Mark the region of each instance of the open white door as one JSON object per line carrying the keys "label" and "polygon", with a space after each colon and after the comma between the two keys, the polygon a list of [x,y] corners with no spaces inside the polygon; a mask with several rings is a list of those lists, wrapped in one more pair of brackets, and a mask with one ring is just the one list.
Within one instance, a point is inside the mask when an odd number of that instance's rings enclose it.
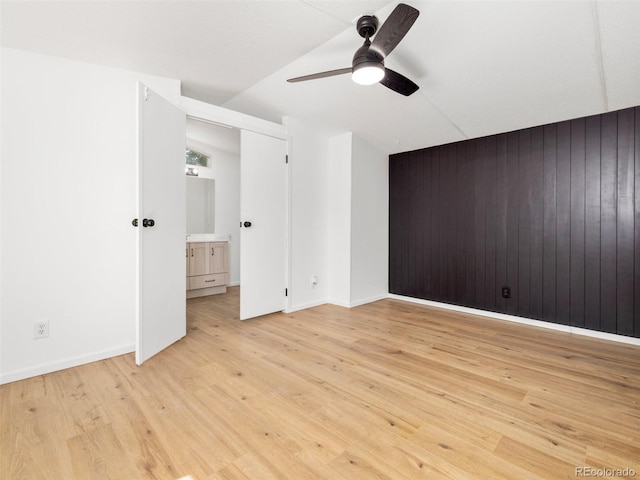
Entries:
{"label": "open white door", "polygon": [[241,130],[241,137],[241,258],[240,319],[243,320],[285,309],[287,218],[287,192],[286,141],[249,131]]}
{"label": "open white door", "polygon": [[136,331],[136,363],[139,365],[186,334],[186,302],[185,255],[186,207],[185,178],[184,169],[186,116],[181,110],[139,82],[138,89],[138,180],[139,190],[137,264],[138,282],[138,297]]}

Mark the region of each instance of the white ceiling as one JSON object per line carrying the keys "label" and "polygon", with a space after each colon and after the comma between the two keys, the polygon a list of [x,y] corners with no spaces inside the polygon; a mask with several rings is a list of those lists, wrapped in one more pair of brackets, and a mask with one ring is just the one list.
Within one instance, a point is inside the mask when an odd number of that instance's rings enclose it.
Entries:
{"label": "white ceiling", "polygon": [[386,61],[387,66],[413,79],[421,90],[406,98],[378,85],[367,87],[354,85],[348,75],[289,85],[285,78],[350,66],[352,55],[362,42],[352,23],[360,14],[376,12],[382,22],[398,2],[325,0],[253,1],[130,1],[2,2],[2,45],[183,80],[184,95],[278,122],[286,115],[305,118],[341,131],[353,131],[389,154],[628,107],[640,105],[640,1],[511,1],[405,0],[422,13],[410,32]]}

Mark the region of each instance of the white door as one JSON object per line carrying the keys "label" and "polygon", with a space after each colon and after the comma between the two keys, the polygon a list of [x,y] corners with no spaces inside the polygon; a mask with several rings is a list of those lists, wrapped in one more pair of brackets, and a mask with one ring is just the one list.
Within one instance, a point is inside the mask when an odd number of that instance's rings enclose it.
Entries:
{"label": "white door", "polygon": [[243,320],[285,309],[287,218],[287,190],[286,141],[249,131],[241,130],[241,241],[240,252],[241,258],[240,319]]}
{"label": "white door", "polygon": [[183,111],[140,83],[138,89],[138,238],[137,252],[138,296],[136,331],[136,363],[139,365],[186,334],[186,308],[185,249],[186,211],[185,172],[186,117]]}

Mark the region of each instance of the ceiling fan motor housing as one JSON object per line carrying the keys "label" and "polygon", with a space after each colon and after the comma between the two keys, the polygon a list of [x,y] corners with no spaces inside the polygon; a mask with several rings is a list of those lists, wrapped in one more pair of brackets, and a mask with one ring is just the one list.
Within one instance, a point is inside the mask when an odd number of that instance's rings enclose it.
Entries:
{"label": "ceiling fan motor housing", "polygon": [[370,15],[364,15],[358,19],[356,27],[358,32],[361,37],[366,38],[372,37],[376,32],[378,28],[379,22],[376,16]]}
{"label": "ceiling fan motor housing", "polygon": [[357,22],[357,28],[358,32],[365,40],[364,44],[355,52],[352,62],[352,69],[354,72],[362,68],[372,67],[384,70],[384,56],[376,50],[370,48],[371,43],[370,38],[376,33],[379,23],[377,17],[370,15],[363,15]]}

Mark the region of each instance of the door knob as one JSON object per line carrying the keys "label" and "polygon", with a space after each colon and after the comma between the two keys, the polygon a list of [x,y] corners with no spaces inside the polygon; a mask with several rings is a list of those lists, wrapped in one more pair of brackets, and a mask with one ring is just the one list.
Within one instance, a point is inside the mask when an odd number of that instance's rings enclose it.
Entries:
{"label": "door knob", "polygon": [[152,227],[155,225],[155,221],[152,219],[143,219],[143,227]]}
{"label": "door knob", "polygon": [[244,227],[248,228],[252,226],[252,223],[249,221],[245,221],[243,225],[244,225]]}

